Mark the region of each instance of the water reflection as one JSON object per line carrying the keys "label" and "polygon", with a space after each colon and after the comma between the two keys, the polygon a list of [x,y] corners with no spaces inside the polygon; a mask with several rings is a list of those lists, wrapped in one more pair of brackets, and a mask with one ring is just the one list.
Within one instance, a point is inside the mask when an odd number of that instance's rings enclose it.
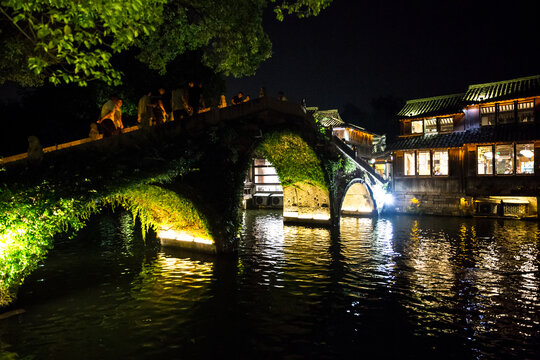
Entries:
{"label": "water reflection", "polygon": [[[413,331],[420,336],[440,337],[444,333],[451,334],[457,343],[466,342],[470,356],[478,356],[515,338],[524,335],[520,340],[538,351],[538,341],[529,342],[528,338],[538,334],[538,305],[536,297],[538,293],[538,236],[530,236],[538,233],[538,224],[513,221],[496,222],[488,220],[470,220],[450,219],[437,231],[424,220],[406,219],[410,226],[409,240],[402,249],[403,261],[397,266],[404,271],[396,290],[412,300],[403,305],[418,325]],[[514,356],[529,346],[523,346],[520,350],[498,349],[499,353]]]}
{"label": "water reflection", "polygon": [[73,241],[61,240],[45,264],[21,289],[20,305],[27,312],[0,322],[0,358],[11,356],[63,359],[128,358],[206,358],[215,357],[254,358],[318,358],[331,359],[362,355],[368,358],[394,357],[535,358],[540,354],[539,245],[539,223],[438,217],[342,218],[339,231],[298,226],[283,226],[281,213],[268,211],[254,211],[243,214],[243,231],[238,256],[216,258],[178,251],[164,250],[144,242],[130,215],[103,216]]}

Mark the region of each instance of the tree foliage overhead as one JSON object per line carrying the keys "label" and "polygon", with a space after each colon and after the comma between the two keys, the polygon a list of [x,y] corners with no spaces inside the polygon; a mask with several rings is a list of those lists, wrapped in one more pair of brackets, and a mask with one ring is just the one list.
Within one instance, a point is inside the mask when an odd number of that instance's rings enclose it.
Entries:
{"label": "tree foliage overhead", "polygon": [[[125,50],[134,44],[137,38],[144,34],[150,34],[158,23],[166,0],[134,0],[130,1],[116,0],[83,0],[79,1],[65,0],[3,0],[1,11],[9,23],[3,22],[2,27],[3,32],[2,41],[17,50],[16,44],[21,44],[19,51],[27,60],[26,66],[39,78],[35,81],[43,81],[44,76],[54,84],[75,82],[85,86],[88,80],[99,79],[111,84],[120,81],[120,73],[113,68],[110,61],[113,54]],[[13,76],[12,80],[17,81],[17,69],[9,69],[7,76]],[[1,62],[5,64],[5,56]]]}
{"label": "tree foliage overhead", "polygon": [[315,15],[330,4],[330,0],[89,0],[0,0],[0,82],[13,81],[25,86],[40,85],[47,80],[54,84],[75,83],[85,86],[90,80],[101,80],[109,84],[120,84],[123,75],[110,63],[113,55],[131,48],[140,48],[138,59],[164,74],[167,64],[178,56],[192,50],[202,49],[202,62],[216,72],[226,75],[240,76],[253,74],[259,64],[271,56],[271,43],[262,26],[263,11],[270,5],[278,20],[283,20],[286,15],[296,14],[299,18]]}

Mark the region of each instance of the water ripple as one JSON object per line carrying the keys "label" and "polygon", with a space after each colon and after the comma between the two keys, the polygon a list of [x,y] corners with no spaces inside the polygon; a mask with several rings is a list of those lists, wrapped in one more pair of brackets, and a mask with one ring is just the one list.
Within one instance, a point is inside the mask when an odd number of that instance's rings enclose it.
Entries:
{"label": "water ripple", "polygon": [[538,223],[500,220],[397,216],[389,218],[343,218],[339,233],[326,229],[284,225],[280,212],[246,212],[238,257],[211,257],[161,249],[150,242],[145,244],[130,216],[124,213],[98,217],[74,240],[60,238],[48,259],[26,282],[20,292],[19,304],[26,312],[0,322],[0,358],[79,359],[104,359],[207,358],[215,356],[237,358],[331,359],[362,355],[368,357],[537,358],[540,354],[540,259]]}

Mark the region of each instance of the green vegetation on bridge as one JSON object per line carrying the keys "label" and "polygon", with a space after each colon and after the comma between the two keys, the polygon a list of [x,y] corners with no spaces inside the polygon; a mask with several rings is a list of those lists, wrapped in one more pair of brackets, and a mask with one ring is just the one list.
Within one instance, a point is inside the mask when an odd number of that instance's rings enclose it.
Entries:
{"label": "green vegetation on bridge", "polygon": [[[188,232],[195,237],[213,240],[218,252],[230,252],[237,248],[241,220],[239,214],[246,171],[253,154],[262,155],[275,164],[285,190],[289,190],[298,198],[290,202],[298,216],[313,213],[312,219],[320,219],[322,212],[329,219],[339,204],[339,189],[344,188],[337,179],[350,172],[347,160],[338,153],[327,138],[317,130],[313,121],[293,105],[269,99],[262,99],[234,108],[229,108],[194,119],[188,124],[189,134],[182,130],[180,124],[172,123],[86,144],[45,155],[41,163],[22,162],[11,164],[0,176],[3,183],[0,187],[0,306],[12,303],[19,285],[43,260],[53,245],[55,234],[67,233],[72,236],[85,225],[87,219],[107,206],[125,208],[140,220],[144,231],[150,228],[157,230],[170,229]],[[316,200],[303,204],[304,199],[313,198],[314,191]]]}
{"label": "green vegetation on bridge", "polygon": [[272,133],[265,138],[259,148],[264,157],[270,161],[275,167],[279,175],[282,186],[284,187],[293,185],[297,183],[306,183],[320,187],[321,189],[328,190],[327,184],[320,159],[312,148],[298,135],[288,132]]}
{"label": "green vegetation on bridge", "polygon": [[[36,183],[24,178],[8,186],[4,184],[0,190],[0,306],[4,306],[13,301],[18,288],[26,277],[43,261],[49,250],[53,248],[54,234],[67,233],[72,236],[83,227],[90,216],[99,212],[105,207],[122,207],[130,211],[135,219],[139,218],[143,228],[143,234],[150,228],[157,231],[159,227],[173,227],[177,229],[188,229],[193,233],[201,237],[210,238],[211,234],[206,221],[193,203],[172,191],[150,184],[167,183],[177,176],[190,171],[190,163],[186,161],[173,162],[157,175],[150,176],[142,172],[135,172],[127,176],[123,173],[106,174],[99,183],[79,174],[65,176],[61,173],[56,176],[49,174],[46,180]],[[102,177],[94,173],[97,179]]]}

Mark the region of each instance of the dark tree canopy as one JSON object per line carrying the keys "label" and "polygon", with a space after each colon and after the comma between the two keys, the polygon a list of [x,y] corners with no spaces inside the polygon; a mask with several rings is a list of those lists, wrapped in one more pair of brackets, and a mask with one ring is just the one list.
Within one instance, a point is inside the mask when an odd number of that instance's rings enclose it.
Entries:
{"label": "dark tree canopy", "polygon": [[113,55],[134,48],[140,49],[137,58],[162,74],[166,71],[167,65],[179,55],[194,50],[201,50],[203,63],[217,73],[235,76],[250,75],[254,73],[259,64],[271,56],[271,42],[261,26],[264,8],[271,7],[279,21],[287,15],[294,14],[299,17],[315,15],[330,4],[331,0],[108,0],[2,0],[0,8],[0,83],[12,81],[25,86],[36,86],[48,81],[56,85],[64,83],[75,83],[83,86],[93,80],[100,80],[110,85],[118,85],[122,80],[122,74],[111,62]]}

